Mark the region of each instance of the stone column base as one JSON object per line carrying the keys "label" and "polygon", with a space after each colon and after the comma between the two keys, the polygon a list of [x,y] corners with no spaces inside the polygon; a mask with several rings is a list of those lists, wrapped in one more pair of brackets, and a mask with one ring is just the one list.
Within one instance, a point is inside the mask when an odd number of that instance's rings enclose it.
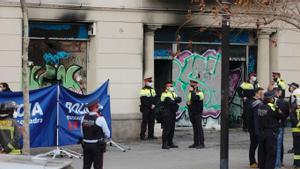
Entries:
{"label": "stone column base", "polygon": [[128,140],[135,140],[139,139],[140,135],[140,129],[142,113],[133,113],[131,114],[112,114],[112,136],[113,140],[117,141]]}

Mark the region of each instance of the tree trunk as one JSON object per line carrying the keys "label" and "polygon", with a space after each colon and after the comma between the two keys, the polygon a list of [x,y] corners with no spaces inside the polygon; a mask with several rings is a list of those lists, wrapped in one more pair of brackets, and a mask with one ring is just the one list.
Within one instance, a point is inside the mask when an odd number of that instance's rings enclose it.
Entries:
{"label": "tree trunk", "polygon": [[30,155],[30,137],[29,122],[30,118],[29,99],[29,89],[28,60],[28,53],[29,39],[28,34],[29,36],[28,19],[28,11],[26,3],[26,0],[20,0],[23,18],[22,26],[23,30],[22,49],[22,79],[23,91],[24,111],[24,121],[23,126],[25,130],[23,134],[23,154],[28,155]]}

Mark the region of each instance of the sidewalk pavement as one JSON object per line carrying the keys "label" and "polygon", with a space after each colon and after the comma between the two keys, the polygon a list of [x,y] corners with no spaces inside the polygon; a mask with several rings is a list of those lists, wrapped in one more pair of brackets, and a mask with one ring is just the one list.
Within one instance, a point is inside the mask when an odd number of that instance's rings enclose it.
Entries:
{"label": "sidewalk pavement", "polygon": [[[125,145],[128,146],[132,149],[124,153],[120,151],[114,147],[108,147],[104,160],[104,169],[220,169],[220,132],[216,131],[205,131],[205,139],[206,149],[189,149],[188,147],[192,142],[192,128],[176,128],[174,142],[179,145],[179,149],[163,150],[161,148],[161,139],[155,140],[138,141],[128,142],[121,142]],[[230,130],[229,143],[229,169],[248,169],[249,167],[248,155],[249,143],[249,134],[237,129]],[[287,169],[291,168],[293,161],[293,154],[289,154],[285,153],[292,147],[292,137],[290,129],[286,129],[285,140],[285,152],[284,163]],[[73,159],[72,165],[74,169],[82,169],[82,159]],[[81,146],[72,146],[72,149],[82,153]],[[45,149],[35,149],[32,153],[38,153],[45,152]]]}

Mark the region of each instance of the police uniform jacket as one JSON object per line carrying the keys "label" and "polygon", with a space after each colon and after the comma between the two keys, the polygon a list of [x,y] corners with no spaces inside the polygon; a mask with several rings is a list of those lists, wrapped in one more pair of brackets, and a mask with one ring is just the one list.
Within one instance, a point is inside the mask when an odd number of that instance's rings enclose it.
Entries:
{"label": "police uniform jacket", "polygon": [[0,144],[6,153],[13,154],[21,154],[20,147],[20,140],[21,136],[17,123],[14,119],[10,118],[6,118],[4,119],[0,119]]}
{"label": "police uniform jacket", "polygon": [[281,128],[286,126],[285,125],[286,120],[289,116],[290,112],[289,107],[290,109],[289,104],[289,103],[282,98],[276,98],[275,102],[276,104],[276,105],[282,113],[284,115],[282,115],[283,117],[279,122]]}
{"label": "police uniform jacket", "polygon": [[189,115],[192,116],[197,115],[201,115],[202,117],[203,107],[204,96],[203,92],[199,91],[190,91],[188,97],[188,107]]}
{"label": "police uniform jacket", "polygon": [[94,112],[90,112],[86,114],[85,113],[84,117],[81,122],[83,137],[83,142],[88,143],[96,143],[100,140],[103,140],[110,137],[110,131],[106,122],[106,121],[102,115],[101,117],[98,113]]}
{"label": "police uniform jacket", "polygon": [[254,132],[257,136],[259,133],[259,126],[258,122],[259,122],[258,114],[258,110],[259,106],[263,103],[262,100],[253,98],[252,97],[249,101],[249,104],[247,106],[249,114],[248,122],[249,126],[248,124],[248,129],[250,132]]}
{"label": "police uniform jacket", "polygon": [[285,96],[285,91],[287,87],[287,86],[286,82],[282,79],[278,78],[274,85],[274,87],[278,87],[281,91],[282,89],[282,96],[280,97],[284,98]]}
{"label": "police uniform jacket", "polygon": [[163,107],[163,114],[164,116],[169,115],[176,115],[176,113],[179,107],[178,103],[182,102],[181,101],[181,98],[177,96],[175,92],[166,91],[164,92],[163,92],[161,96],[161,100]]}
{"label": "police uniform jacket", "polygon": [[298,136],[300,136],[300,108],[299,108],[296,106],[294,106],[291,112],[290,116],[292,127],[292,129],[293,135]]}
{"label": "police uniform jacket", "polygon": [[154,89],[150,87],[146,86],[140,90],[140,101],[141,103],[140,108],[141,112],[150,111],[152,110],[152,105],[155,105],[156,99],[155,101],[156,95],[156,93]]}
{"label": "police uniform jacket", "polygon": [[238,93],[241,98],[248,97],[246,98],[251,99],[254,95],[254,88],[253,84],[252,84],[248,82],[243,82],[238,89]]}
{"label": "police uniform jacket", "polygon": [[278,131],[279,125],[279,120],[285,117],[284,116],[282,113],[279,113],[279,109],[278,108],[275,104],[271,103],[265,103],[261,105],[260,105],[258,109],[259,124],[260,134],[263,135],[270,134],[274,134]]}

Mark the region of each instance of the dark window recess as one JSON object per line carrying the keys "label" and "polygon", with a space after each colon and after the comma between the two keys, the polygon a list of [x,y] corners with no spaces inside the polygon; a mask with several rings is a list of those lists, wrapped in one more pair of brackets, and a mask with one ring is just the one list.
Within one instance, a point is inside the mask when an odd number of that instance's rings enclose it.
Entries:
{"label": "dark window recess", "polygon": [[50,38],[57,38],[84,39],[88,39],[88,24],[76,23],[54,23],[34,22],[30,22],[29,27],[29,36],[31,37]]}
{"label": "dark window recess", "polygon": [[158,95],[160,96],[164,89],[165,83],[169,81],[172,81],[172,60],[157,60],[156,58],[155,63],[155,71],[154,69],[155,77],[155,88]]}

